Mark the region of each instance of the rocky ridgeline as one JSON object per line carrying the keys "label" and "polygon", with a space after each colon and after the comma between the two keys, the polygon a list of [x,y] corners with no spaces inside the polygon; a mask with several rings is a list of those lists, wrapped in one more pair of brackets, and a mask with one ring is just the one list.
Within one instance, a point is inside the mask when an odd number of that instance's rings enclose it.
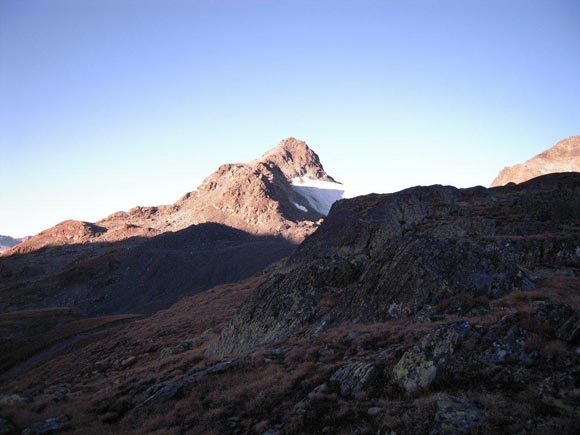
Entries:
{"label": "rocky ridgeline", "polygon": [[470,304],[461,301],[482,297],[494,300],[511,292],[532,290],[542,278],[577,274],[580,263],[580,174],[567,173],[544,176],[523,184],[491,189],[480,187],[465,189],[444,186],[416,187],[393,194],[365,196],[338,202],[317,232],[309,238],[253,294],[222,333],[220,343],[213,348],[214,355],[244,354],[261,345],[278,342],[296,333],[309,336],[346,322],[380,322],[416,314],[417,318],[449,314],[469,314]]}
{"label": "rocky ridgeline", "polygon": [[105,314],[127,312],[148,314],[167,307],[185,295],[190,295],[219,284],[246,278],[290,253],[308,235],[315,231],[324,216],[310,202],[313,198],[294,188],[292,181],[299,177],[339,186],[325,171],[317,154],[302,141],[289,137],[259,159],[246,164],[225,164],[207,178],[196,191],[188,193],[173,205],[154,207],[137,207],[127,212],[117,212],[95,223],[67,220],[8,250],[0,259],[0,312],[42,307],[73,306],[88,314]]}
{"label": "rocky ridgeline", "polygon": [[32,252],[43,247],[87,243],[112,242],[134,237],[152,237],[165,232],[182,230],[192,225],[209,222],[219,223],[257,235],[278,235],[298,244],[316,229],[323,215],[310,206],[307,199],[291,187],[291,181],[298,176],[320,181],[335,182],[325,171],[318,156],[305,142],[292,138],[287,138],[260,158],[249,163],[225,164],[204,180],[197,190],[187,193],[174,204],[149,207],[136,207],[126,212],[117,212],[95,223],[68,220],[46,230],[8,251],[7,254]]}
{"label": "rocky ridgeline", "polygon": [[580,136],[573,136],[559,142],[551,148],[524,162],[513,166],[504,168],[492,182],[492,186],[501,186],[511,182],[516,183],[520,183],[545,174],[567,172],[580,172]]}

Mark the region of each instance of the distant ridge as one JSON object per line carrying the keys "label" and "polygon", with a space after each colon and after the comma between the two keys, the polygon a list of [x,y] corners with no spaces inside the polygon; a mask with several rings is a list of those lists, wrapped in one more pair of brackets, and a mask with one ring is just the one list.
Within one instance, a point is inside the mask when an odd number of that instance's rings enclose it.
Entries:
{"label": "distant ridge", "polygon": [[533,178],[550,173],[575,172],[580,172],[580,135],[570,137],[559,142],[551,148],[522,163],[509,167],[505,167],[492,182],[491,187],[501,186],[512,182],[518,184]]}
{"label": "distant ridge", "polygon": [[31,238],[29,236],[20,238],[14,238],[10,236],[2,235],[0,235],[0,252],[2,252],[20,243],[29,239]]}

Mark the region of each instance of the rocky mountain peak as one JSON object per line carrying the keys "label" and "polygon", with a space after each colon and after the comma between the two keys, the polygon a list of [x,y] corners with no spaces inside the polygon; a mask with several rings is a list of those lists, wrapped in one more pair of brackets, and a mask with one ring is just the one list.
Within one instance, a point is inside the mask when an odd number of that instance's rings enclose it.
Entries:
{"label": "rocky mountain peak", "polygon": [[333,178],[328,175],[324,169],[318,155],[304,142],[293,137],[289,137],[281,141],[278,146],[265,153],[259,161],[264,163],[277,165],[289,181],[299,177],[304,177],[324,181],[336,182]]}
{"label": "rocky mountain peak", "polygon": [[136,207],[126,212],[117,212],[93,224],[85,222],[67,221],[39,234],[18,249],[28,252],[47,246],[124,240],[130,237],[152,237],[168,231],[180,231],[190,226],[208,222],[220,223],[255,235],[268,236],[279,236],[298,244],[318,227],[318,221],[327,214],[334,202],[342,198],[343,188],[326,173],[317,154],[303,141],[293,138],[287,138],[260,158],[248,163],[232,163],[224,164],[206,178],[197,190],[187,193],[174,204],[151,207]]}
{"label": "rocky mountain peak", "polygon": [[563,140],[559,142],[549,149],[522,163],[502,169],[492,183],[492,187],[501,186],[511,182],[520,183],[539,176],[551,173],[572,172],[580,172],[580,135],[576,135]]}

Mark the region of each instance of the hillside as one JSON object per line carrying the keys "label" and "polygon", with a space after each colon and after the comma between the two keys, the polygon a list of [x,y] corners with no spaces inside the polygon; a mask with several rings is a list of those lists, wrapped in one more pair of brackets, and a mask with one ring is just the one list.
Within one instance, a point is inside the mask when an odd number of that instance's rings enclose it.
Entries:
{"label": "hillside", "polygon": [[45,424],[77,433],[107,433],[356,434],[554,433],[573,434],[580,432],[580,353],[580,253],[580,174],[550,174],[521,184],[490,189],[437,186],[413,188],[392,194],[359,197],[338,202],[315,234],[305,240],[290,257],[257,277],[204,291],[150,317],[81,338],[31,366],[20,362],[10,378],[0,379],[2,416],[18,430]]}

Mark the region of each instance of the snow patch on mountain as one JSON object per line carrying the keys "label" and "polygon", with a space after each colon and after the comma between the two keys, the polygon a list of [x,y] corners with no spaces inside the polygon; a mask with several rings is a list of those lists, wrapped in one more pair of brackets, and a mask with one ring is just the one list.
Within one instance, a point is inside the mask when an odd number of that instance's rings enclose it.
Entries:
{"label": "snow patch on mountain", "polygon": [[293,205],[298,209],[304,212],[308,212],[308,209],[305,207],[301,205],[294,202],[293,201]]}
{"label": "snow patch on mountain", "polygon": [[333,203],[343,198],[345,190],[343,184],[328,181],[324,181],[305,177],[297,177],[291,180],[291,183],[293,190],[305,198],[312,207],[318,212],[327,216]]}

